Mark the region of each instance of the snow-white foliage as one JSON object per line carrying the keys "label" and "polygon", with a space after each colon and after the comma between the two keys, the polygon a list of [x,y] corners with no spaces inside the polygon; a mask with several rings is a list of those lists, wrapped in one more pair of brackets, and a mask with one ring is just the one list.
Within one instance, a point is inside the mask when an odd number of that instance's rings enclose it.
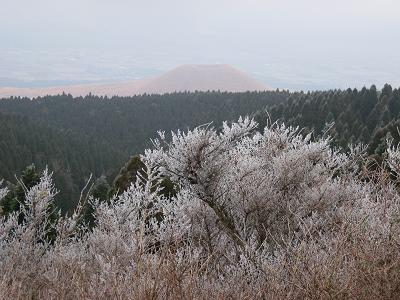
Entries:
{"label": "snow-white foliage", "polygon": [[[19,223],[17,213],[3,217],[0,224],[0,293],[22,298],[142,298],[208,297],[259,298],[374,298],[378,295],[384,298],[394,298],[399,295],[400,278],[395,270],[400,266],[399,239],[400,210],[397,186],[384,175],[378,180],[366,180],[363,171],[363,147],[350,147],[349,155],[332,148],[328,137],[313,141],[311,135],[303,136],[298,128],[274,125],[259,132],[253,119],[244,118],[233,124],[224,123],[221,130],[215,130],[209,125],[185,132],[172,133],[170,141],[162,132],[153,149],[147,150],[141,157],[146,166],[142,174],[124,193],[104,203],[91,198],[96,224],[92,230],[79,223],[82,205],[69,217],[59,217],[51,222],[51,204],[55,194],[50,175],[46,170],[40,182],[26,193],[26,202],[22,205],[23,221]],[[177,195],[171,198],[161,196],[159,182],[166,175],[176,184]],[[388,151],[388,164],[393,170],[398,171],[400,149],[391,147]],[[8,192],[0,189],[0,199]],[[56,238],[50,241],[49,232]]]}
{"label": "snow-white foliage", "polygon": [[397,173],[400,174],[400,145],[395,145],[397,146],[392,145],[392,141],[387,141],[387,142],[389,146],[387,150],[388,156],[388,163],[391,169]]}
{"label": "snow-white foliage", "polygon": [[[8,191],[8,189],[6,188],[0,188],[0,199],[2,199],[7,195]],[[0,180],[0,187],[2,186],[3,182],[3,180]]]}

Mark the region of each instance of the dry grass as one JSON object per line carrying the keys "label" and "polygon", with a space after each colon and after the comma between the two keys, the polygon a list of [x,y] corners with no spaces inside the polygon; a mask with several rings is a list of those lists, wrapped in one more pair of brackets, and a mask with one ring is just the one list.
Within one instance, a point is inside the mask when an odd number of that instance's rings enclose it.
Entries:
{"label": "dry grass", "polygon": [[[155,142],[156,148],[143,156],[147,172],[146,179],[140,179],[123,194],[106,203],[93,202],[97,224],[92,231],[79,224],[81,205],[73,216],[59,219],[55,224],[49,221],[47,209],[53,200],[54,194],[50,175],[45,172],[40,183],[26,193],[25,222],[19,225],[15,214],[0,221],[0,298],[5,299],[400,299],[400,197],[397,184],[389,174],[400,166],[400,151],[396,148],[389,149],[387,164],[372,173],[362,171],[362,155],[354,149],[349,156],[330,149],[328,140],[313,142],[300,136],[295,129],[282,127],[267,129],[263,135],[253,134],[254,124],[246,119],[218,134],[210,128],[198,129],[187,134],[178,133],[166,148],[162,148],[162,142]],[[181,189],[174,199],[165,199],[156,187],[162,173],[170,176]],[[46,243],[46,229],[51,225],[57,233],[57,239]],[[163,215],[163,221],[154,219],[161,211]],[[0,196],[7,192],[0,189]]]}

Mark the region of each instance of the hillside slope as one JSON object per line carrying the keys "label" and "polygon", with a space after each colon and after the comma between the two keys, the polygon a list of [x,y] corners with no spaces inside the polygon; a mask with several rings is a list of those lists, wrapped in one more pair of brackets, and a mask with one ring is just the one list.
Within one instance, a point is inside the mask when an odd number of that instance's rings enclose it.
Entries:
{"label": "hillside slope", "polygon": [[[76,201],[87,177],[92,173],[95,178],[104,175],[111,179],[132,154],[142,153],[144,149],[151,146],[150,138],[154,138],[158,129],[166,131],[189,128],[211,122],[216,126],[220,126],[223,120],[236,120],[241,115],[247,115],[271,105],[283,102],[288,96],[288,92],[218,93],[199,93],[177,93],[173,94],[107,98],[92,96],[74,98],[70,95],[51,96],[32,100],[25,98],[4,99],[0,101],[0,178],[13,181],[15,175],[33,162],[40,169],[48,165],[51,170],[64,176],[56,176],[56,184],[67,195],[74,195],[70,201]],[[72,207],[67,202],[63,207]],[[60,177],[64,182],[60,183]]]}

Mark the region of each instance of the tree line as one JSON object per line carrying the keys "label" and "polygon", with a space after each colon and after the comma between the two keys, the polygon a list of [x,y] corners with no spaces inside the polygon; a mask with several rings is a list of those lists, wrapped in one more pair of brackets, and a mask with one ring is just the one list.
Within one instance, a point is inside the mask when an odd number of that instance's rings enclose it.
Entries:
{"label": "tree line", "polygon": [[16,97],[0,100],[0,177],[11,183],[15,181],[15,176],[20,177],[25,167],[34,164],[37,170],[42,170],[47,166],[54,174],[55,182],[60,191],[56,197],[57,205],[67,212],[75,206],[81,190],[91,174],[97,180],[96,184],[113,186],[114,178],[119,178],[113,190],[123,188],[122,180],[130,177],[119,176],[119,171],[136,154],[142,153],[146,147],[151,146],[151,138],[155,137],[158,130],[163,130],[167,132],[172,130],[192,128],[202,124],[213,122],[215,126],[219,126],[223,120],[235,120],[241,115],[247,115],[275,104],[284,102],[289,95],[288,91],[241,93],[211,92],[177,93],[162,95],[148,95],[129,97],[101,97],[90,95],[75,98],[67,94],[32,99]]}
{"label": "tree line", "polygon": [[0,177],[9,182],[9,186],[19,189],[15,179],[27,172],[32,172],[31,163],[40,171],[47,166],[54,174],[56,185],[62,190],[56,197],[56,203],[64,211],[70,210],[75,206],[81,190],[92,173],[95,180],[93,192],[101,199],[105,199],[113,193],[124,191],[135,178],[141,164],[136,155],[151,146],[151,138],[155,137],[158,130],[192,129],[196,126],[212,122],[214,127],[219,128],[223,120],[237,120],[238,116],[249,115],[255,117],[261,128],[272,122],[284,122],[289,125],[299,126],[304,134],[311,132],[316,136],[327,134],[331,136],[333,145],[346,148],[348,144],[363,143],[368,146],[368,153],[379,161],[385,152],[388,139],[396,143],[400,142],[399,128],[400,124],[400,91],[386,84],[381,91],[374,86],[369,88],[307,92],[272,91],[239,93],[215,92],[175,93],[163,95],[148,95],[129,97],[102,97],[91,95],[75,98],[66,94],[32,99],[15,97],[0,100]]}

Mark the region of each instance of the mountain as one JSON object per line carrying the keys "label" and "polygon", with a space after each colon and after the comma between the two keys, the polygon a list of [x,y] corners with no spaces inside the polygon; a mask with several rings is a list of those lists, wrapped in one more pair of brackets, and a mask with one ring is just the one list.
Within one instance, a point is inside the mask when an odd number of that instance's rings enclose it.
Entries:
{"label": "mountain", "polygon": [[246,73],[231,66],[223,64],[215,64],[213,65],[184,65],[176,68],[160,76],[153,78],[106,84],[89,84],[64,86],[41,88],[28,88],[8,87],[0,88],[0,97],[21,96],[32,97],[62,94],[63,92],[71,94],[74,96],[83,96],[91,93],[95,95],[120,96],[129,96],[145,94],[159,94],[188,91],[217,91],[217,90],[230,92],[263,91],[271,89],[271,88],[259,82],[248,75]]}
{"label": "mountain", "polygon": [[152,93],[167,93],[183,91],[209,91],[216,90],[234,92],[257,91],[261,91],[271,89],[257,81],[242,71],[232,67],[232,66],[220,64],[216,64],[214,65],[184,65],[174,69],[150,81],[140,89],[141,92]]}

